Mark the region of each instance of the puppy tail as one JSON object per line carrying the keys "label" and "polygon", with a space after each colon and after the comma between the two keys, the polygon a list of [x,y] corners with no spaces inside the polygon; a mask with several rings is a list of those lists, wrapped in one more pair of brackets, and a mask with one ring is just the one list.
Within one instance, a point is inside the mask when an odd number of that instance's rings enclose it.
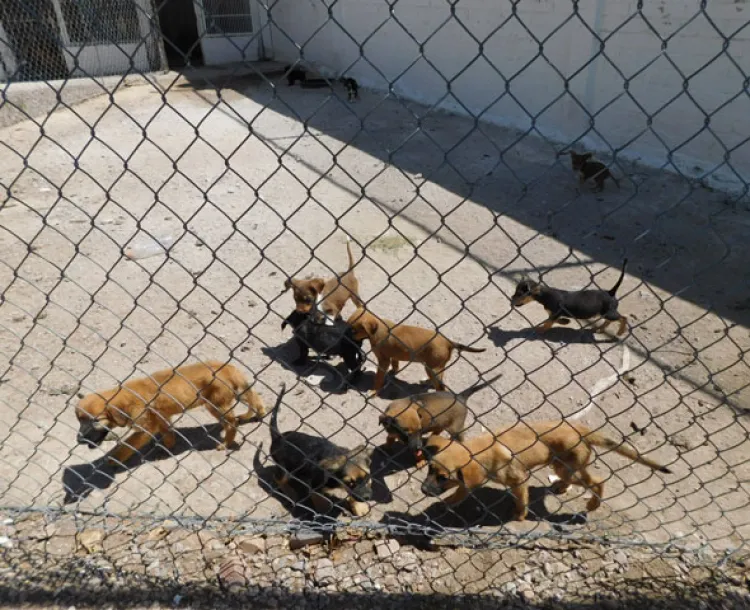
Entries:
{"label": "puppy tail", "polygon": [[493,383],[504,375],[501,373],[486,381],[474,385],[460,393],[458,396],[459,400],[465,401],[475,393],[493,384]]}
{"label": "puppy tail", "polygon": [[283,396],[286,392],[286,384],[282,383],[277,399],[272,411],[270,424],[271,438],[272,445],[273,445],[279,442],[281,438],[281,434],[278,428],[278,414],[282,401]]}
{"label": "puppy tail", "polygon": [[[347,251],[349,262],[349,267],[346,273],[354,273],[355,262],[353,254],[351,248],[351,239],[347,234],[346,243]],[[361,300],[358,294],[354,291],[350,291],[351,293],[351,298],[357,307],[364,307],[364,304]]]}
{"label": "puppy tail", "polygon": [[614,297],[622,282],[624,278],[625,273],[628,261],[629,259],[625,258],[622,265],[621,274],[617,282],[608,292],[610,296]]}
{"label": "puppy tail", "polygon": [[646,466],[656,471],[668,474],[673,473],[670,469],[662,465],[655,461],[643,456],[631,445],[625,441],[618,442],[598,432],[592,432],[584,433],[580,430],[583,440],[588,444],[604,448],[615,452],[636,462]]}
{"label": "puppy tail", "polygon": [[474,353],[481,353],[486,351],[486,348],[475,348],[451,341],[452,347],[460,351],[464,351]]}

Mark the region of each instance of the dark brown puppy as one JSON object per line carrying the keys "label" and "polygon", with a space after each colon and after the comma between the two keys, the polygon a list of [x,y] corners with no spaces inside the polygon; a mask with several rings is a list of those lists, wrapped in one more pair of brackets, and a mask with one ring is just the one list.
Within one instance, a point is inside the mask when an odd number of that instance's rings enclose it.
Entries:
{"label": "dark brown puppy", "polygon": [[589,473],[588,468],[595,454],[594,447],[601,447],[660,472],[672,473],[667,467],[641,455],[636,448],[624,441],[616,441],[583,425],[558,420],[547,422],[519,423],[468,440],[463,443],[432,435],[425,446],[424,452],[430,464],[429,473],[422,486],[422,492],[429,496],[438,496],[450,489],[456,489],[445,501],[450,504],[456,504],[464,500],[472,490],[492,481],[510,488],[516,503],[515,519],[523,521],[528,514],[530,474],[536,467],[552,466],[559,479],[552,488],[555,494],[565,493],[572,484],[584,487],[593,492],[587,504],[587,511],[593,511],[599,507],[604,494],[604,480]]}
{"label": "dark brown puppy", "polygon": [[350,242],[347,238],[347,250],[349,261],[349,269],[338,276],[325,280],[321,278],[315,278],[304,280],[292,278],[287,279],[284,286],[285,290],[292,288],[296,309],[299,313],[310,314],[314,308],[320,314],[333,320],[340,316],[345,304],[350,298],[358,307],[363,306],[358,294],[359,284],[354,272],[355,263],[350,246]]}
{"label": "dark brown puppy", "polygon": [[602,332],[613,322],[619,322],[618,336],[623,335],[627,327],[627,318],[618,312],[619,302],[615,295],[623,280],[628,260],[624,259],[620,277],[612,288],[607,291],[599,289],[590,290],[570,291],[552,288],[530,279],[524,279],[519,282],[511,299],[512,307],[520,307],[535,300],[543,306],[548,314],[548,319],[536,327],[537,331],[541,333],[552,327],[555,323],[565,325],[569,324],[571,318],[587,320],[600,316],[605,320],[602,325],[594,328],[594,332]]}
{"label": "dark brown puppy", "polygon": [[378,361],[378,369],[372,394],[377,396],[384,384],[386,374],[390,368],[395,375],[399,369],[399,362],[418,362],[423,364],[429,379],[438,391],[446,390],[443,382],[444,370],[455,350],[476,353],[484,352],[486,348],[475,348],[452,341],[437,331],[403,324],[380,318],[367,311],[364,307],[360,307],[350,317],[348,321],[352,328],[356,340],[368,339],[372,350]]}
{"label": "dark brown puppy", "polygon": [[275,483],[292,501],[296,501],[298,494],[295,488],[303,487],[306,495],[310,496],[316,508],[322,513],[330,503],[323,495],[335,489],[344,489],[348,494],[348,503],[350,511],[356,516],[365,516],[370,510],[366,502],[372,498],[372,487],[370,474],[371,464],[371,452],[363,445],[351,450],[339,446],[324,437],[316,436],[297,431],[280,432],[277,423],[278,414],[282,399],[286,391],[286,386],[282,385],[277,401],[272,413],[270,425],[271,431],[271,457],[283,472]]}
{"label": "dark brown puppy", "polygon": [[[260,418],[266,413],[262,399],[250,386],[243,374],[233,365],[216,361],[207,361],[159,371],[147,377],[130,380],[117,387],[87,395],[78,394],[80,401],[75,409],[79,422],[78,443],[88,445],[92,448],[101,444],[111,428],[130,427],[135,431],[108,454],[108,461],[121,465],[160,434],[162,444],[169,449],[175,445],[176,436],[170,422],[171,417],[200,406],[205,406],[223,426],[225,440],[216,447],[220,450],[233,447],[238,423]],[[248,412],[236,418],[232,410],[238,400],[248,405]]]}
{"label": "dark brown puppy", "polygon": [[456,440],[463,440],[467,410],[467,400],[474,394],[489,386],[503,375],[499,374],[487,381],[475,385],[458,394],[450,392],[440,392],[422,393],[392,401],[380,417],[379,422],[387,432],[387,445],[399,442],[406,443],[417,457],[417,467],[424,465],[425,461],[422,457],[423,435],[430,433],[439,434],[444,431]]}
{"label": "dark brown puppy", "polygon": [[589,153],[578,154],[572,151],[567,151],[571,158],[572,170],[577,173],[579,177],[579,184],[582,185],[588,180],[593,179],[596,185],[596,192],[602,192],[605,180],[610,177],[619,189],[620,187],[619,183],[609,170],[603,163],[592,160],[593,154]]}

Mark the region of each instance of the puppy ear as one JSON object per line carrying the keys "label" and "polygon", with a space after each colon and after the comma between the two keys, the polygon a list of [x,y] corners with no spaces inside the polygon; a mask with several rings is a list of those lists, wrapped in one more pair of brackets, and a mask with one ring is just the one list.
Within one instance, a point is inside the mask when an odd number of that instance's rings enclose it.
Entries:
{"label": "puppy ear", "polygon": [[318,464],[320,468],[329,472],[334,473],[339,471],[345,466],[347,459],[347,455],[341,455],[323,459]]}
{"label": "puppy ear", "polygon": [[456,472],[457,478],[459,482],[463,485],[465,485],[465,479],[464,475],[463,470],[462,468],[458,468]]}
{"label": "puppy ear", "polygon": [[314,292],[318,295],[323,292],[325,285],[325,281],[320,278],[315,278],[309,281],[309,285]]}
{"label": "puppy ear", "polygon": [[371,319],[367,320],[366,325],[368,331],[370,335],[374,335],[378,332],[379,322],[376,318],[372,317]]}

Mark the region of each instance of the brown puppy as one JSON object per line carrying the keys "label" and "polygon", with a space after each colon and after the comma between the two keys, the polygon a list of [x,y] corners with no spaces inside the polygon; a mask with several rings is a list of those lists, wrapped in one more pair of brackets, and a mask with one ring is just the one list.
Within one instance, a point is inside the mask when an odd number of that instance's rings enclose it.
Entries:
{"label": "brown puppy", "polygon": [[[177,440],[169,419],[187,410],[203,405],[223,424],[224,440],[216,449],[222,450],[233,446],[237,430],[237,421],[244,422],[264,416],[265,409],[262,399],[249,385],[242,373],[234,365],[213,361],[208,361],[155,372],[151,376],[127,381],[118,387],[85,395],[79,394],[80,401],[75,409],[80,426],[77,438],[78,444],[87,444],[92,448],[101,444],[111,428],[129,426],[135,431],[108,454],[109,462],[122,464],[159,434],[165,447],[172,448]],[[237,399],[248,405],[248,411],[237,419],[232,410]]]}
{"label": "brown puppy", "polygon": [[625,441],[618,442],[583,425],[559,421],[548,422],[520,423],[460,443],[437,436],[431,437],[423,450],[430,463],[429,474],[422,486],[422,491],[428,496],[437,496],[452,488],[457,489],[445,502],[455,504],[465,499],[471,490],[480,487],[490,480],[510,488],[516,503],[515,519],[524,520],[528,514],[529,494],[528,485],[531,469],[551,465],[559,479],[552,488],[554,493],[565,493],[572,483],[590,489],[593,493],[587,504],[587,511],[593,511],[599,507],[604,493],[604,481],[588,472],[588,467],[594,454],[593,447],[602,447],[663,473],[672,473],[668,468],[639,454],[636,449]]}
{"label": "brown puppy", "polygon": [[436,390],[441,391],[445,389],[443,382],[444,369],[455,350],[479,353],[487,351],[483,348],[473,348],[452,341],[436,331],[414,326],[410,326],[379,318],[361,307],[349,318],[348,323],[352,328],[356,340],[368,339],[378,362],[378,370],[372,395],[377,395],[382,388],[389,368],[396,374],[399,368],[399,362],[418,362],[424,364],[425,369]]}
{"label": "brown puppy", "polygon": [[596,192],[602,192],[605,180],[610,177],[619,190],[620,186],[619,183],[604,164],[600,162],[592,160],[593,154],[589,153],[578,154],[572,151],[567,151],[571,158],[571,163],[573,171],[577,173],[579,177],[579,184],[582,185],[589,179],[593,179],[596,185]]}
{"label": "brown puppy", "polygon": [[423,393],[392,401],[380,417],[379,422],[385,429],[388,435],[387,444],[404,441],[417,456],[417,467],[421,467],[425,462],[422,456],[423,436],[428,433],[439,434],[444,431],[448,432],[451,438],[461,441],[464,436],[466,415],[468,409],[466,401],[475,393],[489,386],[503,375],[499,374],[485,382],[477,384],[456,395],[451,392],[441,392]]}
{"label": "brown puppy", "polygon": [[347,239],[347,249],[349,261],[349,269],[339,276],[324,280],[320,278],[315,278],[304,280],[291,278],[286,280],[284,290],[292,289],[296,308],[299,313],[308,314],[315,306],[323,314],[332,320],[340,316],[345,304],[350,298],[359,307],[364,306],[358,295],[359,284],[354,272],[355,263],[350,245],[351,240]]}

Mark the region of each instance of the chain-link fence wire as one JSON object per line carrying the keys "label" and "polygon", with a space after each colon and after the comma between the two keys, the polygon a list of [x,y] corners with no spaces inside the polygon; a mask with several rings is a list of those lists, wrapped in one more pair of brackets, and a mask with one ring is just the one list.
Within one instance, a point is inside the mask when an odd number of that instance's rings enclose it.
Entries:
{"label": "chain-link fence wire", "polygon": [[[284,382],[290,387],[278,415],[281,432],[300,429],[349,449],[364,445],[371,453],[372,497],[359,521],[368,529],[503,546],[533,539],[570,538],[644,545],[694,545],[732,551],[744,548],[747,531],[747,317],[744,194],[740,139],[715,130],[709,121],[736,100],[746,103],[745,72],[731,51],[743,28],[721,34],[705,4],[683,16],[667,37],[652,28],[659,55],[683,81],[679,94],[654,108],[633,93],[633,82],[658,59],[626,74],[618,67],[625,59],[606,49],[629,22],[650,23],[640,3],[624,23],[602,35],[573,2],[551,32],[576,24],[598,43],[587,60],[566,72],[544,51],[553,34],[539,37],[535,14],[514,2],[485,38],[475,37],[455,4],[433,8],[446,17],[433,32],[418,32],[394,9],[355,35],[333,4],[311,19],[289,20],[283,3],[245,7],[199,6],[199,37],[186,49],[168,40],[154,52],[152,34],[168,27],[140,4],[124,3],[119,11],[86,3],[60,3],[56,33],[46,6],[3,4],[4,49],[12,49],[16,69],[5,59],[4,105],[28,115],[3,137],[3,190],[2,414],[6,427],[1,450],[4,505],[16,510],[163,519],[166,515],[201,524],[236,523],[253,530],[337,529],[341,522],[308,505],[310,497],[279,494],[270,454],[269,420],[241,428],[239,451],[214,451],[222,432],[200,408],[174,418],[174,436],[160,422],[135,424],[155,437],[139,459],[116,468],[76,444],[78,393],[98,392],[138,376],[202,359],[234,363],[270,408]],[[421,364],[402,362],[379,398],[365,397],[375,381],[377,351],[365,340],[368,365],[356,381],[337,360],[293,364],[299,349],[279,327],[295,305],[285,279],[340,274],[347,266],[346,247],[353,248],[360,297],[380,320],[408,321],[486,352],[454,355],[445,370],[446,385],[456,393],[502,372],[494,385],[468,400],[467,439],[509,423],[565,419],[631,442],[639,452],[670,467],[665,476],[601,450],[593,468],[607,480],[602,507],[586,517],[584,495],[574,489],[556,497],[548,493],[563,470],[541,469],[531,481],[529,526],[516,525],[510,495],[488,482],[455,508],[424,495],[425,469],[414,469],[413,455],[403,447],[381,448],[386,436],[379,421],[391,399],[425,390]],[[57,51],[63,50],[67,73],[32,73],[62,79],[62,91],[91,65],[88,51],[106,41],[129,59],[122,75],[145,71],[138,62],[176,53],[189,65],[198,46],[206,61],[221,40],[232,56],[276,53],[286,67],[273,73],[249,61],[220,70],[181,69],[72,107],[61,100],[51,113],[36,119],[10,98],[26,54],[11,27],[31,10]],[[613,285],[626,255],[631,265],[617,296],[630,324],[625,338],[596,334],[574,323],[539,334],[528,327],[543,320],[539,304],[513,308],[509,301],[524,273],[565,289]],[[606,164],[621,184],[593,194],[571,169],[568,150],[584,151],[582,142],[604,142]],[[685,72],[667,46],[698,21],[722,45],[711,61]],[[576,96],[575,78],[596,61],[605,61],[621,88],[617,97],[594,108]],[[447,25],[459,26],[474,41],[471,57],[448,74],[431,58],[430,45]],[[691,86],[703,69],[719,60],[733,64],[737,93],[709,111],[698,101],[707,84]],[[480,60],[503,82],[479,110],[460,101],[461,77]],[[683,141],[672,142],[655,127],[679,97],[707,119]],[[520,27],[538,48],[511,70],[489,57],[489,43]],[[637,136],[611,145],[605,125],[624,96],[647,122]],[[587,118],[577,136],[556,142],[542,127],[547,113],[563,102]],[[724,151],[714,166],[688,175],[677,154],[706,133]],[[519,96],[514,86],[537,61],[559,76],[559,87],[533,101]],[[380,30],[392,26],[414,43],[418,53],[385,68],[382,44],[368,57]],[[347,38],[359,51],[352,64],[312,62],[327,29]],[[445,93],[421,105],[396,93],[400,87],[425,102],[409,72],[419,62],[440,76]],[[626,161],[644,133],[667,149],[664,166],[656,169]],[[525,130],[509,130],[482,121],[496,104],[511,102],[528,119]],[[148,23],[131,51],[123,37],[132,11]],[[726,169],[741,186],[730,195],[709,186]],[[377,83],[350,101],[352,86],[337,78],[360,76],[360,84]]]}

